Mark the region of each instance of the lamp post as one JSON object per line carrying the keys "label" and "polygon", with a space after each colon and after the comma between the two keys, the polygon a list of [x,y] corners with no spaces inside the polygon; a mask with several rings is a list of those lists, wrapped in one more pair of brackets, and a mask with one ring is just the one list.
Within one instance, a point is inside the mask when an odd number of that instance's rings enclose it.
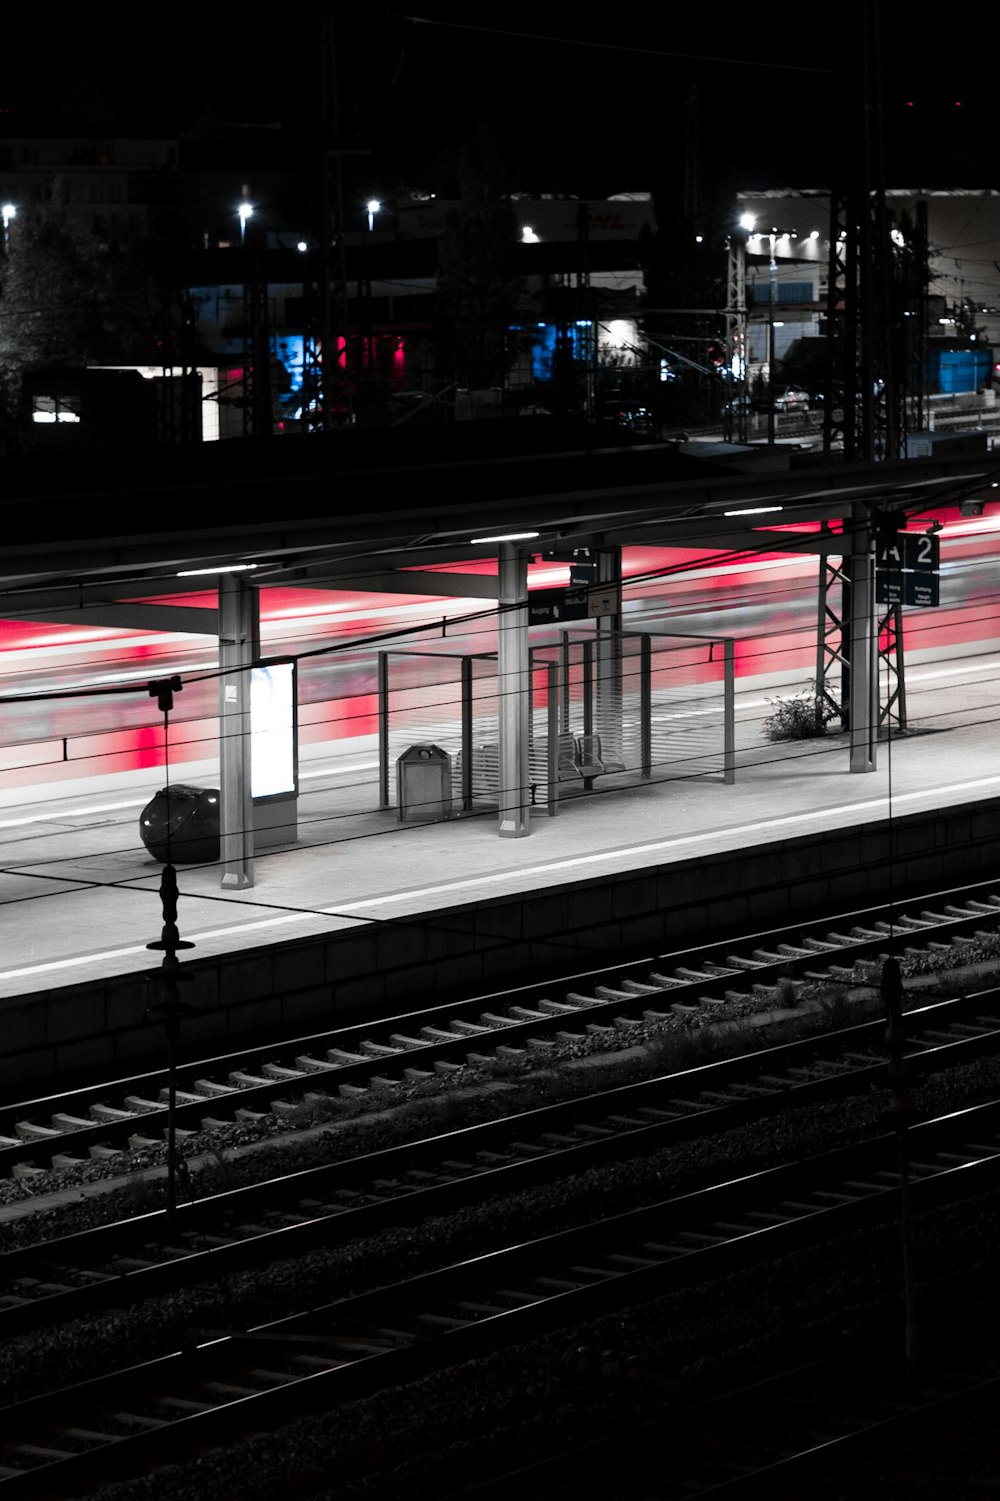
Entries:
{"label": "lamp post", "polygon": [[366,203],[367,229],[362,232],[358,288],[357,342],[358,346],[357,362],[359,395],[363,379],[371,376],[373,361],[373,339],[371,325],[371,287],[368,260],[368,236],[373,232],[375,216],[382,208],[380,200],[371,197]]}
{"label": "lamp post", "polygon": [[775,350],[775,307],[777,295],[777,264],[775,256],[776,229],[772,227],[769,237],[770,254],[769,267],[768,370],[768,443],[773,444],[775,440],[774,380]]}
{"label": "lamp post", "polygon": [[237,212],[240,228],[240,241],[243,254],[243,348],[242,371],[242,424],[244,437],[253,434],[252,392],[252,380],[253,338],[249,325],[252,320],[252,301],[250,293],[252,278],[248,273],[246,247],[247,225],[253,214],[253,207],[248,198],[248,187],[244,184],[242,197],[237,207]]}
{"label": "lamp post", "polygon": [[[162,1017],[165,1026],[168,1051],[168,1096],[166,1161],[167,1173],[166,1219],[168,1232],[172,1235],[176,1229],[177,1182],[183,1166],[176,1148],[177,1053],[181,1019],[195,1009],[180,999],[178,986],[182,977],[177,957],[178,951],[191,949],[196,945],[180,938],[177,923],[178,884],[170,846],[170,814],[168,797],[167,820],[167,857],[162,874],[160,892],[163,920],[160,940],[147,944],[147,949],[164,953],[159,977],[162,990],[162,998],[149,1004],[146,1011]],[[155,698],[163,715],[165,762],[169,787],[169,715],[174,703],[174,696],[183,686],[179,675],[152,681],[147,685],[150,696]]]}
{"label": "lamp post", "polygon": [[902,1008],[904,989],[898,960],[892,954],[883,962],[880,989],[887,1022],[886,1034],[889,1056],[889,1077],[893,1092],[893,1120],[897,1146],[897,1161],[900,1184],[900,1215],[905,1312],[905,1358],[911,1369],[917,1361],[917,1337],[913,1261],[913,1229],[910,1192],[910,1151],[908,1128],[913,1112],[909,1094],[909,1075],[905,1057],[906,1040]]}
{"label": "lamp post", "polygon": [[4,250],[6,251],[9,241],[9,226],[11,222],[17,215],[17,209],[16,205],[10,202],[4,202],[0,208],[0,216],[2,216]]}
{"label": "lamp post", "polygon": [[268,321],[266,274],[262,236],[254,205],[250,200],[248,185],[244,184],[238,209],[243,257],[243,437],[265,438],[273,433],[270,380],[270,343]]}
{"label": "lamp post", "polygon": [[752,214],[744,213],[730,236],[728,263],[727,322],[727,349],[732,362],[731,369],[736,399],[726,405],[724,431],[729,439],[735,427],[737,442],[746,443],[749,421],[749,392],[747,378],[748,338],[748,320],[746,286],[746,252],[748,239],[754,228],[755,219]]}

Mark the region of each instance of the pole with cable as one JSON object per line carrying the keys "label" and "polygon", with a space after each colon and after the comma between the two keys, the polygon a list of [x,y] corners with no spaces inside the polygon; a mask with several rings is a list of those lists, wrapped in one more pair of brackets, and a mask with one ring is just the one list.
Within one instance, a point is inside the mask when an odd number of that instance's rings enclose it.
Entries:
{"label": "pole with cable", "polygon": [[[904,991],[901,968],[897,958],[891,954],[883,962],[880,990],[887,1022],[886,1037],[889,1058],[888,1073],[893,1095],[892,1120],[896,1138],[898,1170],[900,1185],[900,1214],[905,1313],[905,1359],[912,1370],[917,1359],[917,1346],[913,1260],[913,1233],[911,1209],[909,1124],[913,1113],[909,1090],[909,1073],[905,1056],[905,1034],[902,1005]],[[878,549],[883,559],[889,605],[902,595],[903,571],[899,533],[902,517],[897,513],[876,512],[873,520]],[[892,814],[892,717],[887,715],[888,840],[889,943],[895,943],[894,860]]]}
{"label": "pole with cable", "polygon": [[898,1169],[900,1182],[900,1212],[905,1314],[905,1357],[909,1366],[915,1366],[917,1359],[917,1343],[913,1262],[913,1236],[910,1187],[910,1153],[908,1129],[913,1112],[909,1091],[909,1075],[905,1057],[905,1032],[902,1013],[903,985],[899,962],[893,955],[884,961],[881,979],[881,994],[887,1020],[886,1036],[889,1058],[889,1078],[893,1093],[893,1123],[896,1137]]}
{"label": "pole with cable", "polygon": [[178,950],[195,948],[194,943],[180,939],[177,923],[177,907],[179,892],[176,870],[171,860],[169,790],[169,713],[173,706],[174,696],[183,686],[178,675],[155,681],[148,684],[149,695],[156,698],[164,717],[164,732],[167,814],[166,842],[167,856],[161,879],[160,889],[163,923],[160,940],[146,945],[149,950],[164,952],[159,978],[163,997],[147,1006],[147,1014],[158,1014],[164,1022],[168,1052],[168,1099],[166,1163],[167,1169],[167,1192],[166,1213],[168,1232],[172,1234],[176,1227],[177,1181],[180,1169],[176,1144],[177,1050],[182,1015],[193,1013],[194,1008],[180,999],[178,987],[181,978],[177,956]]}

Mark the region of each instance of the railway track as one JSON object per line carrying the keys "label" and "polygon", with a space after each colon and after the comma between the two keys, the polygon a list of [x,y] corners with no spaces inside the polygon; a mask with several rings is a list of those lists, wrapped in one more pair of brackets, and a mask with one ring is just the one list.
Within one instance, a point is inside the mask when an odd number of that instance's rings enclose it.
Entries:
{"label": "railway track", "polygon": [[[158,1210],[0,1254],[0,1334],[10,1335],[60,1319],[91,1315],[108,1306],[121,1308],[173,1289],[246,1271],[274,1259],[300,1256],[438,1214],[454,1213],[499,1193],[531,1187],[631,1156],[664,1151],[682,1142],[739,1128],[788,1108],[804,1108],[886,1087],[884,1025],[870,1022],[821,1038],[806,1039],[544,1107],[206,1196],[179,1205],[169,1226]],[[924,1075],[1000,1050],[1000,990],[912,1011],[907,1053]]]}
{"label": "railway track", "polygon": [[681,1386],[656,1369],[618,1364],[597,1350],[578,1349],[572,1358],[582,1385],[594,1377],[662,1392],[656,1418],[624,1427],[486,1482],[439,1491],[443,1501],[500,1501],[514,1493],[524,1501],[547,1501],[566,1493],[584,1501],[618,1501],[624,1494],[649,1501],[688,1501],[708,1496],[734,1501],[765,1495],[772,1501],[841,1501],[845,1495],[919,1495],[935,1470],[949,1484],[944,1494],[959,1496],[993,1492],[1000,1452],[994,1421],[1000,1408],[1000,1357],[993,1353],[1000,1330],[1000,1301],[948,1309],[948,1313],[921,1320],[921,1362],[915,1369],[900,1358],[899,1332],[831,1353],[765,1379],[728,1389],[696,1384]]}
{"label": "railway track", "polygon": [[[571,1158],[597,1160],[640,1149],[673,1129],[676,1139],[744,1120],[780,1107],[781,1095],[808,1103],[803,1088],[818,1098],[885,1080],[883,1027],[877,1023],[844,1032],[851,1058],[836,1058],[815,1039],[729,1063],[732,1071],[727,1083],[722,1063],[687,1072],[679,1089],[653,1107],[634,1094],[626,1109],[626,1091],[617,1091],[614,1105],[579,1133],[566,1112],[580,1113],[580,1101],[500,1125],[516,1129],[517,1137],[506,1142],[461,1134],[466,1150],[457,1156],[454,1134],[444,1139],[451,1155],[441,1160],[442,1143],[428,1144],[428,1158],[416,1161],[411,1147],[397,1153],[395,1166],[385,1157],[377,1179],[332,1187],[330,1204],[315,1196],[304,1206],[263,1205],[275,1186],[261,1186],[254,1206],[252,1191],[229,1198],[229,1225],[215,1235],[211,1226],[192,1227],[182,1247],[167,1250],[157,1229],[134,1258],[130,1270],[82,1264],[68,1286],[58,1282],[67,1267],[52,1256],[34,1277],[20,1262],[27,1282],[6,1303],[14,1325],[30,1329],[33,1319],[85,1311],[104,1298],[112,1305],[208,1277],[273,1256],[279,1239],[282,1253],[291,1254],[295,1234],[329,1245],[331,1234],[363,1234],[366,1214],[368,1228],[407,1222],[407,1217],[472,1202],[484,1190],[474,1179],[491,1173],[512,1182],[511,1167],[535,1182],[564,1170]],[[911,1012],[911,1052],[925,1053],[924,1068],[993,1048],[997,1022],[990,1013],[995,998],[981,996]],[[119,1226],[95,1234],[93,1246],[106,1234],[105,1249],[122,1233]],[[965,914],[975,933],[982,929],[983,913]],[[869,941],[883,953],[887,936]],[[750,1077],[739,1073],[742,1064],[752,1065]]]}
{"label": "railway track", "polygon": [[[986,884],[924,897],[900,915],[877,907],[803,929],[801,925],[600,971],[437,1008],[180,1066],[176,1078],[175,1122],[179,1133],[193,1134],[273,1115],[299,1119],[316,1105],[329,1106],[329,1096],[351,1099],[401,1083],[428,1081],[472,1063],[482,1064],[534,1052],[540,1063],[556,1045],[604,1035],[611,1047],[623,1028],[653,1025],[702,1013],[719,1022],[748,1000],[780,1005],[783,986],[796,980],[818,979],[843,985],[858,983],[858,965],[893,952],[943,948],[960,964],[963,945],[996,932],[1000,913],[1000,890]],[[32,1193],[41,1192],[44,1174],[97,1158],[162,1147],[168,1122],[169,1078],[161,1071],[0,1107],[0,1173],[25,1181]]]}
{"label": "railway track", "polygon": [[[163,1465],[445,1367],[567,1325],[571,1326],[893,1219],[898,1212],[900,1179],[894,1133],[812,1158],[713,1185],[701,1191],[504,1249],[256,1327],[195,1330],[185,1351],[7,1407],[0,1415],[0,1496],[78,1497],[103,1482]],[[910,1189],[915,1210],[938,1207],[1000,1188],[1000,1104],[994,1102],[911,1126]]]}

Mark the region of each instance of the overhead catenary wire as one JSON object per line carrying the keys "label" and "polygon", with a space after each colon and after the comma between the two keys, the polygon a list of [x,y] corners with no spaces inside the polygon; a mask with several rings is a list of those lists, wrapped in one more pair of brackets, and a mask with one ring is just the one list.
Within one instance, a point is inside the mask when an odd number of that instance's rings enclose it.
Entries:
{"label": "overhead catenary wire", "polygon": [[[34,862],[3,862],[0,873],[28,876],[37,875],[40,879],[68,881],[85,886],[108,887],[157,896],[156,888],[138,883],[151,881],[155,877],[141,875],[122,880],[49,873],[43,867],[66,863],[66,855],[52,855]],[[842,757],[844,748],[835,735],[818,739],[784,744],[784,749],[762,758],[755,750],[754,769],[761,769],[808,759]],[[321,848],[416,831],[421,825],[395,822],[384,827],[313,842],[309,848]],[[678,762],[655,763],[655,773],[645,786],[656,787],[678,782],[711,780],[712,774],[700,770],[689,773],[677,770]],[[252,895],[199,893],[198,897],[251,907],[269,904]],[[575,800],[616,796],[619,788],[595,786],[588,791],[574,793]],[[357,819],[360,809],[344,813],[319,815],[315,821],[322,824]],[[260,852],[260,858],[276,861],[296,855],[294,848]],[[1000,702],[990,706],[997,712],[975,722],[982,725],[1000,725]],[[496,815],[495,807],[487,806],[474,812],[470,817],[493,821]],[[191,870],[214,868],[222,862],[210,862],[189,866]],[[324,916],[325,908],[305,907],[300,910]],[[517,790],[527,801],[529,788],[525,786]],[[116,851],[123,854],[133,852],[130,846]],[[93,858],[85,855],[78,858],[85,860]],[[116,850],[105,852],[112,857]]]}
{"label": "overhead catenary wire", "polygon": [[[774,553],[774,539],[769,537],[758,542],[756,547],[739,554],[728,553],[711,555],[720,560],[726,562],[732,560],[734,556],[755,558],[763,552]],[[677,572],[682,574],[692,570],[692,566],[690,562],[680,565],[674,565],[670,568],[653,570],[643,577],[657,577]],[[918,615],[917,620],[918,624],[913,624],[913,630],[933,629],[933,620]],[[360,644],[356,638],[348,643],[334,643],[336,650],[348,650],[357,649]],[[496,611],[473,611],[475,619],[480,622],[488,621],[491,614],[495,619]],[[989,622],[989,594],[981,601],[983,613],[980,619],[985,622]],[[394,639],[412,634],[412,627],[407,627],[401,632],[392,632]],[[131,687],[131,692],[146,693],[148,690],[145,684],[137,684]],[[593,789],[594,795],[603,795],[609,788]],[[441,706],[448,707],[448,700],[444,697]],[[758,633],[762,642],[768,633]],[[703,566],[706,559],[699,559],[698,563]],[[178,715],[178,725],[185,721]],[[626,581],[626,587],[633,581]],[[766,764],[758,759],[758,764]],[[323,654],[329,654],[324,648]],[[964,566],[972,567],[971,563]],[[218,676],[213,673],[210,677]],[[364,642],[370,638],[363,638]]]}
{"label": "overhead catenary wire", "polygon": [[[750,535],[744,548],[707,554],[695,563],[683,560],[630,576],[622,582],[624,587],[630,588],[707,568],[786,554],[791,558],[802,552],[800,534],[788,533],[781,537],[775,532],[765,536],[758,532]],[[349,641],[332,643],[285,654],[299,661],[341,654],[412,635],[420,636],[435,635],[441,623],[435,620],[401,626],[391,631],[353,637]],[[0,695],[0,706],[27,700],[42,701],[46,698],[71,697],[98,697],[111,691],[109,686],[97,683],[81,685],[72,689],[38,690],[29,693]],[[519,609],[522,605],[514,604],[486,608],[446,617],[449,631],[469,630],[475,623],[495,621],[501,614]],[[952,502],[969,493],[979,493],[992,477],[988,475],[956,486],[950,498]],[[917,519],[928,510],[927,499],[921,496],[902,510],[910,519]],[[207,681],[222,675],[216,665],[192,675],[188,681]],[[119,683],[114,691],[140,694],[145,692],[145,683]],[[668,541],[657,545],[681,545],[690,550],[691,542],[672,544]]]}
{"label": "overhead catenary wire", "polygon": [[[801,551],[797,534],[790,534],[786,537],[750,538],[745,548],[708,554],[694,565],[686,561],[668,564],[629,577],[625,583],[630,589],[656,580],[677,577],[696,568],[706,568],[761,558],[765,553],[796,555]],[[408,624],[394,628],[281,655],[298,663],[318,658],[342,655],[365,648],[369,649],[414,636],[422,637],[439,631],[440,621],[428,621],[418,624]],[[76,687],[0,695],[0,706],[49,700],[99,697],[114,692],[139,695],[147,693],[147,679],[140,682],[113,685],[87,684]],[[477,622],[487,622],[524,609],[524,601],[507,604],[501,603],[448,618],[448,630],[455,632]],[[189,674],[187,681],[191,683],[213,681],[223,676],[223,670],[218,666]],[[255,664],[249,663],[242,668],[228,670],[248,670]],[[259,660],[266,661],[274,654],[270,651]]]}

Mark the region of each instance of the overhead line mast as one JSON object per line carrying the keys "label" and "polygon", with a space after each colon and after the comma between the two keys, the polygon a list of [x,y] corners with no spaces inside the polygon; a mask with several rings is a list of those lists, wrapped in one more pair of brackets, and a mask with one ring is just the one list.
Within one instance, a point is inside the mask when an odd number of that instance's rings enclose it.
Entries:
{"label": "overhead line mast", "polygon": [[[303,386],[303,419],[306,432],[327,431],[336,425],[336,414],[342,406],[349,424],[354,419],[354,399],[347,362],[348,352],[347,283],[343,181],[339,99],[336,56],[335,16],[325,13],[319,17],[320,85],[320,193],[318,242],[315,258],[316,274],[306,290]],[[339,379],[339,352],[342,344],[344,355],[343,379]]]}
{"label": "overhead line mast", "polygon": [[[846,461],[874,462],[907,457],[909,428],[923,426],[927,300],[927,205],[919,205],[914,222],[892,227],[887,209],[882,138],[880,7],[865,6],[860,64],[847,117],[848,149],[840,156],[850,174],[832,187],[831,198],[826,324],[827,350],[823,435],[825,454],[841,446]],[[876,624],[874,664],[857,656],[865,651],[858,614],[870,589],[872,518],[860,510],[845,532],[854,533],[838,566],[827,554],[820,558],[820,606],[816,690],[817,704],[838,708],[843,727],[856,734],[860,727],[851,723],[850,702],[863,698],[852,691],[852,678],[884,668],[888,686],[885,704],[873,693],[877,726],[895,717],[898,728],[907,728],[901,604],[891,603]],[[840,665],[839,705],[827,673]],[[836,585],[841,589],[839,617],[830,597]]]}

